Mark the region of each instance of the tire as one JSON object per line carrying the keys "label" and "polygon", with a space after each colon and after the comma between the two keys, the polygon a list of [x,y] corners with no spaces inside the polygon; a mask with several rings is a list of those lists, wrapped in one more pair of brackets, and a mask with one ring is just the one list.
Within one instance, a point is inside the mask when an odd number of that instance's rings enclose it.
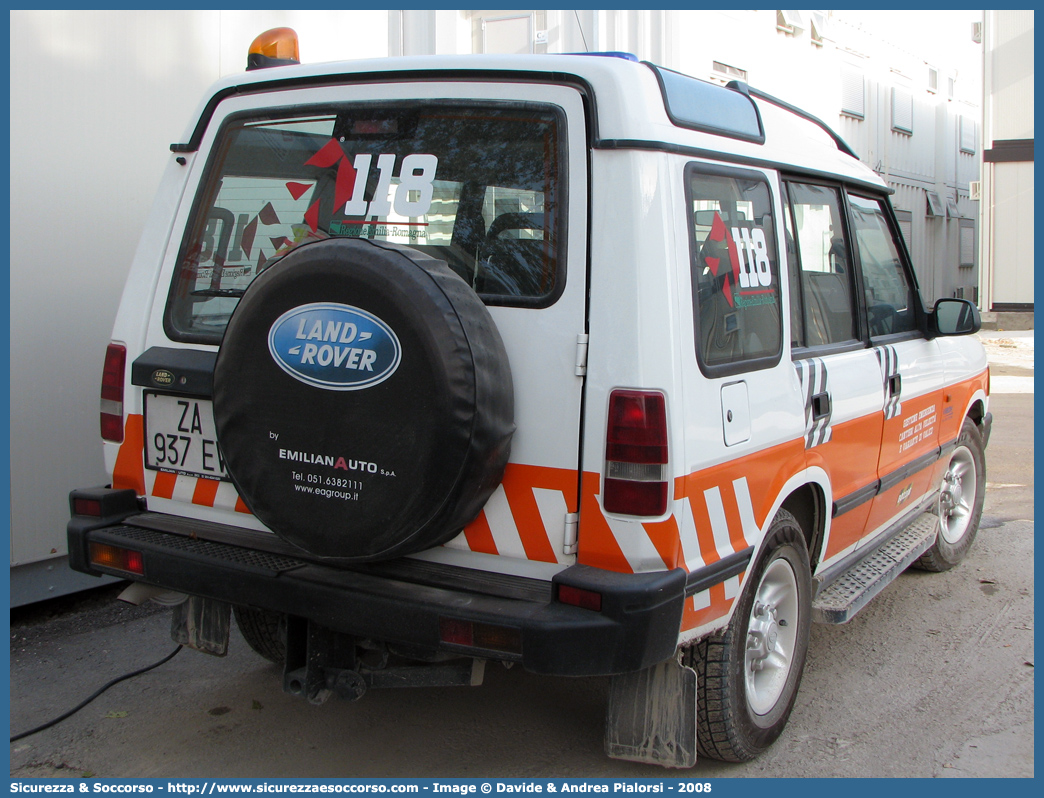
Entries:
{"label": "tire", "polygon": [[238,605],[234,605],[233,611],[237,625],[247,643],[253,651],[271,662],[282,665],[285,660],[286,647],[285,640],[285,615]]}
{"label": "tire", "polygon": [[691,650],[691,661],[698,674],[698,754],[726,762],[747,762],[768,748],[780,735],[787,722],[798,691],[807,654],[811,617],[811,582],[809,558],[803,532],[794,516],[781,509],[769,528],[762,551],[736,607],[732,621],[725,631],[698,642]]}
{"label": "tire", "polygon": [[918,569],[935,572],[948,570],[963,560],[975,539],[982,515],[986,483],[986,471],[984,449],[980,432],[972,420],[966,418],[940,484],[940,495],[936,505],[939,527],[935,543],[913,565]]}
{"label": "tire", "polygon": [[387,559],[431,548],[452,538],[477,515],[502,478],[514,429],[512,380],[504,344],[486,308],[471,288],[442,262],[410,248],[360,239],[329,239],[298,247],[257,277],[242,296],[228,324],[215,364],[213,402],[218,441],[230,477],[249,510],[278,536],[314,556],[352,562]]}

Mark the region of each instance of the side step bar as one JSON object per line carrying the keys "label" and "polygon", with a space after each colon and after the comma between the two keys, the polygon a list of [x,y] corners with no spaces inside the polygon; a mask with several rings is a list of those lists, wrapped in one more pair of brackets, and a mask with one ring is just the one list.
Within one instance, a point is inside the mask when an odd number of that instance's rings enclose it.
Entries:
{"label": "side step bar", "polygon": [[916,518],[911,524],[880,546],[859,559],[822,589],[813,601],[812,620],[819,623],[841,624],[848,621],[875,596],[934,544],[938,527],[938,518],[934,513],[926,512]]}

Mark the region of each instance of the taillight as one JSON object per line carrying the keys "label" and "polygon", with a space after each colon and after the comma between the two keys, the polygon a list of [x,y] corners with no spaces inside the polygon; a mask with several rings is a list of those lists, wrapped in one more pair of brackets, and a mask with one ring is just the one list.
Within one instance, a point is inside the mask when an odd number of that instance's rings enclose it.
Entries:
{"label": "taillight", "polygon": [[440,640],[445,643],[465,647],[498,651],[514,654],[521,654],[521,630],[517,628],[483,623],[460,619],[441,617],[439,621]]}
{"label": "taillight", "polygon": [[122,344],[110,343],[106,351],[102,378],[100,411],[101,435],[104,440],[119,443],[124,440],[123,407],[125,362],[126,362],[126,349]]}
{"label": "taillight", "polygon": [[91,542],[89,546],[89,560],[91,564],[136,575],[144,575],[143,557],[141,552],[98,542]]}
{"label": "taillight", "polygon": [[611,513],[641,516],[658,516],[666,512],[669,492],[667,479],[668,441],[665,401],[663,394],[649,391],[616,390],[610,394],[606,447],[605,480],[602,494],[604,510]]}

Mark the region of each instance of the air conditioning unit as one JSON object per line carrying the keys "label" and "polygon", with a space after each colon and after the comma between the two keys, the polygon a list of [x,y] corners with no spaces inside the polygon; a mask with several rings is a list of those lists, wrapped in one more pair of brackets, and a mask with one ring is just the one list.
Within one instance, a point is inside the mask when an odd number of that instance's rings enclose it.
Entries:
{"label": "air conditioning unit", "polygon": [[981,181],[970,181],[969,186],[969,200],[978,201],[981,199]]}

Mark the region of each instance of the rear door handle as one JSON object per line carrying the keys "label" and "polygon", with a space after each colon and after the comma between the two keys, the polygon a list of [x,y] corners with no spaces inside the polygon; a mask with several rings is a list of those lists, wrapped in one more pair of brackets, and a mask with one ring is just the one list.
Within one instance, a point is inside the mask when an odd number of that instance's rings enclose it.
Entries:
{"label": "rear door handle", "polygon": [[811,400],[812,408],[812,416],[813,420],[818,420],[829,416],[831,412],[831,402],[829,392],[823,392],[818,394],[813,395]]}
{"label": "rear door handle", "polygon": [[890,377],[888,384],[889,388],[889,396],[898,396],[901,392],[901,375],[897,374]]}

